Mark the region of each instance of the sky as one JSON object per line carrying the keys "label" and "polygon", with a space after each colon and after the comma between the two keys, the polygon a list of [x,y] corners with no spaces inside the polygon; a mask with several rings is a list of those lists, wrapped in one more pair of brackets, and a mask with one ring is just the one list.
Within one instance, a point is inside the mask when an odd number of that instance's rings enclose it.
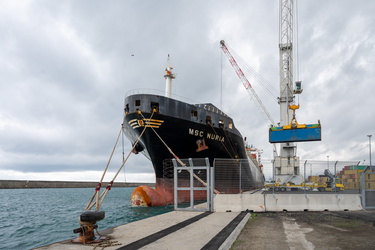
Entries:
{"label": "sky", "polygon": [[[124,99],[127,92],[139,88],[165,90],[164,71],[169,53],[176,76],[173,85],[173,94],[193,100],[197,103],[211,102],[230,115],[247,142],[263,150],[262,159],[272,159],[272,146],[268,141],[268,127],[220,49],[220,40],[225,40],[247,65],[257,72],[278,95],[279,89],[279,0],[247,0],[229,1],[219,0],[161,1],[143,0],[109,1],[89,0],[72,1],[42,0],[0,0],[0,179],[35,180],[98,181],[105,167],[122,124]],[[297,122],[311,124],[320,120],[322,127],[322,141],[298,143],[297,155],[302,159],[322,161],[351,161],[369,164],[369,135],[375,135],[374,95],[375,87],[375,0],[298,0],[298,29],[295,33],[298,38],[295,46],[298,50],[298,80],[302,81],[303,93],[295,100],[301,106],[297,113]],[[155,180],[151,163],[141,154],[131,154],[116,181],[151,182]],[[275,121],[279,121],[279,108],[276,98],[268,93],[261,83],[253,82],[250,74],[250,82]],[[116,149],[106,180],[110,180],[121,165],[123,148],[126,156],[131,146],[126,137]]]}

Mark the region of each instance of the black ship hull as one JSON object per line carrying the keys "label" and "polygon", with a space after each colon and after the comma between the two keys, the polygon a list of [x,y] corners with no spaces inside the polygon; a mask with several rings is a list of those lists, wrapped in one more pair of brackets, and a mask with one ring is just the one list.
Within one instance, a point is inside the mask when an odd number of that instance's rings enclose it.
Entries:
{"label": "black ship hull", "polygon": [[[123,130],[133,145],[139,140],[135,148],[136,153],[141,152],[145,154],[152,162],[156,177],[156,189],[159,194],[153,194],[163,201],[161,202],[151,202],[151,205],[169,203],[173,202],[173,176],[168,168],[168,160],[176,157],[181,158],[208,158],[212,166],[214,159],[222,158],[229,159],[246,159],[247,155],[243,138],[239,132],[235,127],[232,119],[220,110],[211,104],[205,104],[193,105],[166,97],[155,95],[139,94],[126,97],[125,102],[125,113],[123,125]],[[243,174],[251,179],[251,183],[248,189],[260,187],[263,183],[263,175],[253,173],[260,170],[255,164],[244,169]],[[215,188],[220,190],[220,186]]]}

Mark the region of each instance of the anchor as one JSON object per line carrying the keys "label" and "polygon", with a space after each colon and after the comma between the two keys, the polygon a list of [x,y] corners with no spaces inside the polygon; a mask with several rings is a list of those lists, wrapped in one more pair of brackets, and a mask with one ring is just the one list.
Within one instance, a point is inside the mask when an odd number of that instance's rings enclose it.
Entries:
{"label": "anchor", "polygon": [[81,214],[79,219],[80,227],[73,230],[74,233],[79,233],[79,236],[71,241],[73,243],[88,244],[95,243],[99,243],[109,239],[110,238],[106,236],[96,235],[94,231],[99,226],[95,223],[105,218],[105,212],[103,211],[94,211],[88,210],[86,211],[85,211]]}

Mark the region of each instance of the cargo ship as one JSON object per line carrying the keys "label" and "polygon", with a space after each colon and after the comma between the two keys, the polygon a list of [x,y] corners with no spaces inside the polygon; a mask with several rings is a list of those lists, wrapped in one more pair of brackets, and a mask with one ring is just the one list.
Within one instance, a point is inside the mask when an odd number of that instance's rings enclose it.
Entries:
{"label": "cargo ship", "polygon": [[[193,104],[172,98],[172,81],[175,77],[169,64],[165,69],[166,89],[165,94],[144,93],[144,90],[129,91],[125,98],[124,118],[122,126],[124,133],[133,145],[133,153],[143,153],[152,163],[154,169],[156,180],[155,188],[140,186],[135,189],[131,197],[131,201],[134,206],[159,206],[173,204],[173,189],[174,185],[173,176],[166,168],[171,167],[171,158],[208,158],[212,167],[214,159],[248,159],[244,139],[237,129],[231,117],[211,103]],[[245,189],[254,189],[263,185],[264,177],[258,164],[250,159],[245,168],[241,172],[243,177],[248,178],[251,182]],[[214,185],[215,189],[220,191],[220,186]],[[221,186],[226,185],[221,180]],[[238,192],[247,190],[236,190]]]}

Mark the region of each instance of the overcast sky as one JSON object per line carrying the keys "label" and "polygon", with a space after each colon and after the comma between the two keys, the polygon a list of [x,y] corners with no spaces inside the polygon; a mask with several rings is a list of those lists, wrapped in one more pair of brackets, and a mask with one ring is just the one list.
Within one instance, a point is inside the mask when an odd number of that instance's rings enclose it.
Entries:
{"label": "overcast sky", "polygon": [[[267,81],[278,94],[279,90],[279,2],[275,0],[220,1],[216,0],[162,1],[114,1],[0,0],[0,179],[75,180],[98,181],[108,159],[123,119],[123,103],[126,92],[139,88],[165,90],[164,71],[169,53],[177,77],[174,83],[174,94],[204,103],[211,102],[232,116],[238,128],[247,141],[263,151],[263,159],[272,159],[272,146],[268,141],[268,127],[221,51],[219,43],[223,38],[246,63]],[[298,143],[298,155],[303,159],[319,160],[342,161],[369,161],[369,134],[375,135],[374,95],[375,89],[375,0],[300,0],[298,4],[298,35],[299,77],[303,84],[303,92],[297,100],[301,106],[297,113],[298,123],[315,123],[320,119],[322,126],[322,142]],[[154,181],[152,165],[142,154],[131,156],[117,181]],[[259,83],[251,82],[275,121],[279,121],[279,108],[276,100]],[[110,170],[116,172],[122,159],[121,144]],[[125,152],[130,151],[130,143],[125,139]]]}

